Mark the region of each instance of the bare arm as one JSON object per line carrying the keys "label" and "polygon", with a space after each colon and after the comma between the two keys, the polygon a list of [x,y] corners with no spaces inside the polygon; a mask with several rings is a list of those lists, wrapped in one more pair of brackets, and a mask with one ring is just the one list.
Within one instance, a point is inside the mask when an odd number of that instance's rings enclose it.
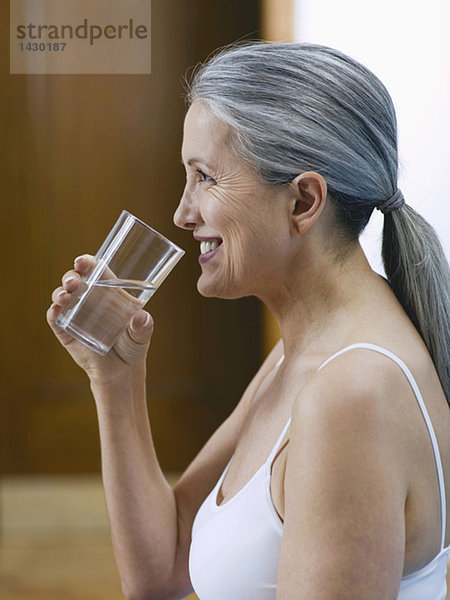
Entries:
{"label": "bare arm", "polygon": [[92,383],[92,389],[97,408],[101,445],[103,482],[114,550],[124,593],[127,598],[145,598],[160,597],[161,591],[171,588],[177,543],[177,509],[174,495],[160,468],[154,448],[147,410],[145,391],[145,372],[137,368],[130,376],[110,385]]}
{"label": "bare arm", "polygon": [[188,468],[172,491],[160,468],[153,443],[146,402],[144,375],[136,372],[128,380],[112,386],[92,384],[98,412],[102,454],[102,473],[115,553],[125,595],[130,598],[165,598],[169,599],[182,598],[192,591],[188,570],[188,560],[192,526],[197,510],[214,485],[234,450],[251,395],[252,384],[234,411],[213,435]]}
{"label": "bare arm", "polygon": [[234,411],[212,436],[185,472],[173,490],[169,486],[160,468],[153,444],[146,403],[143,373],[134,373],[129,382],[113,387],[92,385],[99,418],[102,453],[102,471],[115,551],[125,594],[131,598],[182,598],[192,591],[188,569],[188,560],[193,520],[201,504],[211,490],[232,454],[255,391],[263,377],[274,365],[280,349],[276,349],[249,386]]}
{"label": "bare arm", "polygon": [[[140,312],[114,348],[107,356],[101,357],[71,338],[56,326],[55,321],[61,309],[70,299],[70,293],[77,288],[80,273],[88,269],[90,257],[77,262],[77,271],[70,271],[63,278],[63,287],[68,293],[59,295],[63,288],[58,288],[53,295],[54,303],[47,313],[49,323],[62,344],[89,376],[98,414],[101,444],[103,480],[115,554],[125,595],[133,599],[168,599],[182,598],[192,590],[188,570],[188,558],[192,524],[197,510],[213,486],[233,452],[247,413],[248,407],[261,380],[281,356],[281,344],[277,345],[247,389],[234,411],[210,439],[172,491],[160,468],[153,443],[147,409],[145,383],[145,360],[153,328],[152,321],[144,324],[146,313]],[[65,283],[69,277],[76,279]]]}
{"label": "bare arm", "polygon": [[358,357],[352,356],[340,357],[331,363],[308,385],[301,390],[293,412],[285,485],[285,518],[277,594],[279,600],[303,599],[328,600],[367,599],[394,600],[397,596],[404,560],[404,509],[408,485],[403,460],[399,451],[394,428],[389,421],[389,412],[386,408],[386,396],[377,383],[380,373],[358,372]]}

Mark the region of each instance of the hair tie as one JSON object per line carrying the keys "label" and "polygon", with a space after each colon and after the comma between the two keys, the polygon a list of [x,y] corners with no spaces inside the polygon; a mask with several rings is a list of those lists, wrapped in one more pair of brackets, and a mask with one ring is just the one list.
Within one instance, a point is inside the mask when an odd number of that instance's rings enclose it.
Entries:
{"label": "hair tie", "polygon": [[398,188],[393,196],[381,204],[376,207],[379,210],[384,214],[389,213],[401,207],[405,204],[405,200],[402,191]]}

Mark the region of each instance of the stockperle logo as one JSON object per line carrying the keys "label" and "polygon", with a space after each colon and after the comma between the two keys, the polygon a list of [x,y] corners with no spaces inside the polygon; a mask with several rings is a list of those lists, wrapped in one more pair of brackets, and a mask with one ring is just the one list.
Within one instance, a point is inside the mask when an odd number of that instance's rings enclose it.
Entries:
{"label": "stockperle logo", "polygon": [[149,74],[151,70],[151,0],[55,0],[10,0],[10,74]]}

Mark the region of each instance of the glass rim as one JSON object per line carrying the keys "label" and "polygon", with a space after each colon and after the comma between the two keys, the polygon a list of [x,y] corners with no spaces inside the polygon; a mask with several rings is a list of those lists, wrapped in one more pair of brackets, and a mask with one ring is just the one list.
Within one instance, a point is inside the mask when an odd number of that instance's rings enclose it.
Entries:
{"label": "glass rim", "polygon": [[185,251],[165,236],[154,229],[139,218],[134,215],[127,210],[123,209],[121,214],[130,217],[155,235],[169,244],[177,251],[185,255]]}

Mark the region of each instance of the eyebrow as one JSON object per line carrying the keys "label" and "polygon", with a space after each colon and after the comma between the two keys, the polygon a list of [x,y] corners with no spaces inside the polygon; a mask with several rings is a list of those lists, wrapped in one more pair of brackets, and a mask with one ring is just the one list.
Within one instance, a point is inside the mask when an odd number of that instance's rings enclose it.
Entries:
{"label": "eyebrow", "polygon": [[[209,169],[212,169],[212,166],[200,158],[191,158],[187,160],[186,164],[189,166],[190,166],[195,163],[199,163],[203,165]],[[184,162],[182,156],[181,159],[181,164],[184,165]]]}

